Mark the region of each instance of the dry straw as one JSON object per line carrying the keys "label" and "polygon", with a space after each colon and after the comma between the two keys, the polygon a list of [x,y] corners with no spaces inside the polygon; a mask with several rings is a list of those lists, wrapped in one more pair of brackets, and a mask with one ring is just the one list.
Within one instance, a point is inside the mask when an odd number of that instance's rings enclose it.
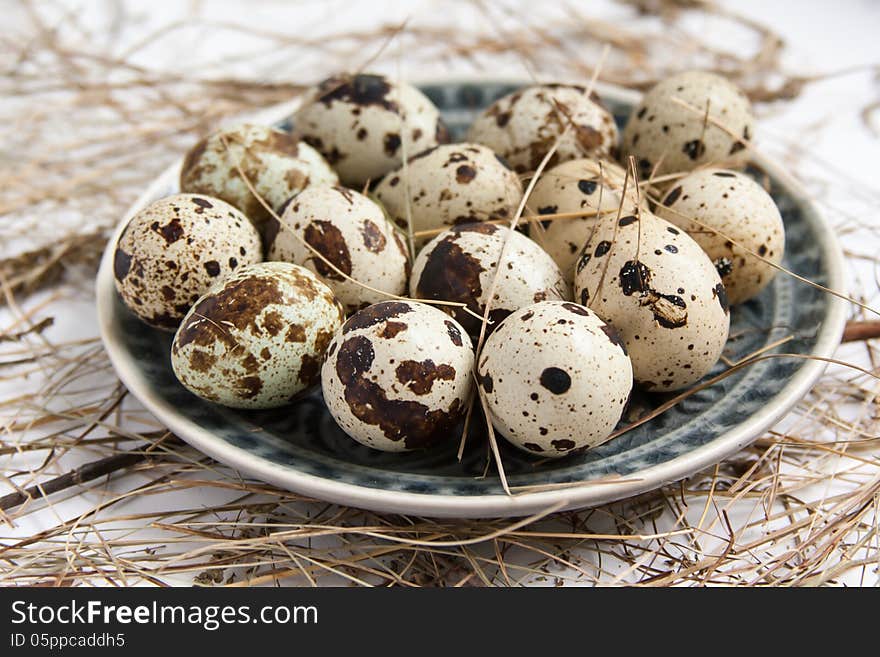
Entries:
{"label": "dry straw", "polygon": [[[375,65],[393,71],[402,52],[409,73],[439,61],[492,70],[500,63],[552,76],[592,78],[604,47],[609,49],[598,79],[641,89],[686,64],[720,70],[741,84],[757,103],[793,99],[818,76],[787,75],[778,62],[783,42],[771,29],[708,3],[635,0],[621,4],[628,20],[612,24],[570,7],[564,16],[524,16],[506,3],[473,3],[470,9],[486,28],[463,30],[426,17],[339,33],[335,39],[296,37],[262,28],[195,18],[170,24],[125,43],[117,42],[138,17],[118,3],[109,34],[96,35],[73,14],[49,14],[22,2],[23,30],[3,35],[3,157],[0,161],[0,298],[9,319],[0,328],[0,380],[8,394],[0,400],[0,514],[0,583],[49,585],[102,584],[307,585],[326,583],[413,586],[477,586],[534,584],[761,585],[877,584],[880,559],[880,473],[876,370],[878,322],[864,310],[876,305],[877,282],[859,273],[846,346],[812,392],[787,419],[739,454],[691,478],[640,497],[576,513],[555,509],[521,520],[452,521],[378,514],[312,501],[246,478],[186,446],[141,409],[120,385],[96,336],[54,331],[65,319],[64,304],[88,303],[97,260],[111,228],[147,182],[197,138],[228,117],[288,99],[325,74]],[[289,82],[217,75],[219,68],[182,74],[145,67],[136,55],[195,26],[251,38],[288,62],[317,61],[307,80],[291,68]],[[755,35],[759,46],[748,55],[725,52],[687,32],[680,19],[684,13],[701,13]],[[847,244],[878,238],[878,229],[853,214],[827,209]],[[852,192],[867,208],[877,204],[880,191],[860,188]],[[785,354],[760,352],[730,365],[732,369]],[[852,251],[852,262],[877,266],[875,255]],[[862,114],[869,128],[878,104],[869,103]]]}

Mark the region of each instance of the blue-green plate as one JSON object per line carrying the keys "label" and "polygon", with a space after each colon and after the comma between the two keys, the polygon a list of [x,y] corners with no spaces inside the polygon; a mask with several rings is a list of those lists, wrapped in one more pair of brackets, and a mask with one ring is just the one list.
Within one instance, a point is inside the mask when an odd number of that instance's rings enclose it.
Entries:
{"label": "blue-green plate", "polygon": [[[119,376],[133,394],[174,433],[203,452],[251,476],[307,496],[378,511],[434,516],[481,517],[511,516],[589,506],[637,494],[690,475],[742,449],[792,408],[823,372],[824,362],[805,359],[772,359],[755,364],[694,395],[652,421],[590,451],[551,461],[536,459],[501,444],[503,463],[515,495],[506,496],[493,469],[484,477],[487,453],[484,429],[475,421],[462,462],[457,461],[458,433],[450,437],[449,445],[414,454],[387,454],[368,449],[350,439],[335,425],[318,391],[293,405],[270,411],[236,411],[202,401],[183,389],[171,371],[169,351],[171,336],[144,325],[125,309],[115,290],[112,272],[113,238],[105,252],[97,280],[98,311],[103,341]],[[788,335],[795,336],[784,345],[784,351],[830,358],[840,339],[845,319],[845,303],[782,274],[757,298],[732,310],[731,337],[725,355],[734,361]],[[756,155],[752,168],[767,174],[786,225],[786,268],[834,290],[843,288],[842,257],[832,231],[796,182],[779,166]],[[454,136],[460,138],[477,112],[499,97],[522,85],[522,81],[442,81],[420,85],[440,109]],[[152,200],[177,192],[178,162],[157,179],[122,219],[119,232],[130,216]],[[638,95],[601,85],[598,89],[621,125]],[[289,127],[286,120],[297,104],[289,103],[266,110],[253,120]],[[660,404],[662,397],[645,397],[641,403]]]}

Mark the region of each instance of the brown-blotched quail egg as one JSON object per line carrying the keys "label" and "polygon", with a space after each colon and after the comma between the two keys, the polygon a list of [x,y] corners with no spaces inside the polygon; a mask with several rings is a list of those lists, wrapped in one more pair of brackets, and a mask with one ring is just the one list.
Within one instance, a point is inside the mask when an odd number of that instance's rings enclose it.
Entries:
{"label": "brown-blotched quail egg", "polygon": [[427,305],[409,301],[386,301],[362,309],[348,319],[330,344],[322,370],[322,388],[328,408],[339,426],[356,441],[379,450],[397,452],[427,447],[452,437],[453,429],[466,411],[472,390],[473,351],[460,326],[445,314]]}
{"label": "brown-blotched quail egg", "polygon": [[282,226],[273,217],[267,230],[268,258],[302,265],[317,273],[349,311],[386,299],[388,295],[372,291],[341,275],[304,245],[304,240],[344,274],[370,287],[398,296],[406,292],[409,264],[406,248],[394,228],[386,218],[383,209],[366,196],[342,187],[310,186],[287,204],[281,219]]}
{"label": "brown-blotched quail egg", "polygon": [[[544,173],[536,183],[528,200],[528,208],[541,215],[596,211],[601,209],[602,213],[615,213],[619,210],[622,179],[618,182],[611,172],[624,172],[616,164],[602,163],[591,159],[578,159],[565,162]],[[574,273],[573,268],[579,252],[588,238],[596,220],[595,216],[580,218],[563,218],[542,222],[543,231],[530,223],[529,233],[555,261],[569,282],[573,280]]]}
{"label": "brown-blotched quail egg", "polygon": [[592,447],[602,442],[610,435],[625,409],[633,384],[631,364],[617,332],[586,307],[570,302],[546,301],[521,309],[507,317],[487,340],[479,357],[478,380],[486,398],[493,424],[509,442],[528,452],[553,457],[562,456],[574,449]]}
{"label": "brown-blotched quail egg", "polygon": [[[657,208],[657,215],[684,229],[704,250],[716,266],[731,304],[737,304],[757,296],[772,280],[778,270],[735,245],[734,241],[749,250],[776,264],[781,264],[785,246],[784,226],[780,213],[771,196],[753,179],[742,173],[718,169],[707,169],[696,171],[679,180]],[[712,233],[713,228],[722,234]]]}
{"label": "brown-blotched quail egg", "polygon": [[305,96],[303,104],[293,117],[296,130],[326,157],[346,185],[359,187],[369,180],[376,180],[401,164],[404,151],[411,155],[448,140],[448,133],[436,107],[421,91],[407,83],[397,83],[382,75],[361,73],[356,75],[339,75],[325,80]]}
{"label": "brown-blotched quail egg", "polygon": [[150,325],[167,330],[174,330],[195,301],[220,279],[242,266],[262,261],[262,249],[258,232],[244,215],[232,206],[216,198],[193,194],[178,194],[157,200],[133,216],[118,240],[114,256],[114,271],[116,287],[124,302],[137,316]]}
{"label": "brown-blotched quail egg", "polygon": [[[486,328],[490,332],[496,323],[515,310],[547,299],[564,300],[569,298],[569,287],[554,260],[534,242],[524,235],[506,227],[488,223],[458,225],[437,236],[422,249],[415,260],[410,281],[410,295],[415,298],[461,302],[478,315],[483,315],[496,271],[498,277],[489,315],[493,323]],[[473,336],[478,336],[482,322],[459,307],[439,306],[457,320]],[[509,239],[500,268],[499,263],[505,242]]]}
{"label": "brown-blotched quail egg", "polygon": [[484,144],[506,159],[518,173],[534,171],[566,128],[572,126],[560,141],[557,150],[548,165],[587,156],[608,159],[617,149],[618,131],[613,116],[602,104],[597,94],[593,93],[587,96],[585,87],[565,84],[548,84],[525,88],[503,97],[495,102],[476,119],[468,133],[468,140]]}
{"label": "brown-blotched quail egg", "polygon": [[725,289],[713,264],[695,241],[678,228],[644,210],[616,220],[615,216],[603,220],[581,254],[575,268],[576,299],[593,310],[620,331],[630,357],[636,382],[649,391],[666,391],[681,389],[701,379],[716,363],[725,345],[729,327],[729,310]]}
{"label": "brown-blotched quail egg", "polygon": [[218,197],[239,208],[260,229],[272,215],[250,190],[238,170],[238,166],[260,196],[276,211],[289,199],[311,184],[337,184],[338,177],[319,153],[306,143],[286,132],[265,126],[244,124],[212,134],[198,143],[186,154],[180,176],[181,191],[207,194]]}
{"label": "brown-blotched quail egg", "polygon": [[409,197],[409,208],[414,232],[491,219],[505,219],[513,216],[522,198],[522,186],[518,176],[488,148],[478,144],[459,143],[439,146],[411,157],[405,166],[387,175],[376,188],[376,197],[382,202],[394,222],[403,229],[407,228],[407,190]]}
{"label": "brown-blotched quail egg", "polygon": [[[690,171],[703,164],[723,162],[738,167],[746,163],[748,153],[742,140],[750,141],[754,128],[754,120],[749,100],[734,84],[719,75],[701,71],[690,71],[674,75],[660,82],[647,92],[640,103],[633,111],[624,130],[622,144],[623,154],[635,156],[642,179],[647,179],[656,166],[657,175]],[[676,102],[676,98],[698,109],[694,111]],[[720,124],[724,126],[737,136],[731,136]],[[708,120],[705,114],[708,105]]]}
{"label": "brown-blotched quail egg", "polygon": [[317,383],[324,351],[344,318],[343,310],[328,288],[310,270],[288,263],[266,262],[243,268],[214,287],[196,303],[181,323],[173,341],[171,357],[173,370],[179,381],[194,394],[207,400],[236,408],[273,408],[289,403],[299,393]]}

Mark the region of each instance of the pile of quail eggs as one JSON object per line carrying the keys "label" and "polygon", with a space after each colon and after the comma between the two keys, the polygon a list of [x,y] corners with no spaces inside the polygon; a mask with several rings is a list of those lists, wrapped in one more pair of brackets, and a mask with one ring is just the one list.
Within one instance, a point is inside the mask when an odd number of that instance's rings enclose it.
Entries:
{"label": "pile of quail eggs", "polygon": [[[175,332],[169,358],[180,383],[200,398],[230,407],[257,409],[287,405],[320,384],[328,409],[341,428],[356,441],[379,450],[403,452],[457,439],[457,428],[478,393],[497,432],[522,451],[555,458],[603,443],[619,424],[635,385],[649,393],[686,390],[716,365],[729,334],[731,305],[751,300],[771,281],[784,254],[784,232],[779,210],[763,187],[742,172],[755,126],[748,98],[725,78],[703,72],[685,72],[660,82],[633,110],[621,137],[613,117],[596,94],[571,84],[534,85],[500,98],[477,117],[462,143],[453,143],[435,105],[415,87],[375,74],[338,75],[309,91],[292,119],[294,133],[259,125],[240,125],[211,134],[187,152],[180,174],[180,193],[153,202],[130,219],[116,245],[114,267],[117,290],[128,309],[154,328]],[[554,151],[524,204],[524,217],[515,223],[525,190],[550,151]]]}

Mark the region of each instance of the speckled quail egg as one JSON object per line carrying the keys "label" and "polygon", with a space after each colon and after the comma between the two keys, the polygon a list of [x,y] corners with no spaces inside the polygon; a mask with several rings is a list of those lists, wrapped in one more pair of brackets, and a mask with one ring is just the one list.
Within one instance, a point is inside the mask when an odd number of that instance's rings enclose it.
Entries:
{"label": "speckled quail egg", "polygon": [[620,331],[631,359],[636,382],[650,391],[669,391],[684,388],[699,380],[715,365],[725,345],[729,327],[729,310],[725,289],[713,264],[696,242],[680,229],[648,212],[640,211],[617,220],[615,215],[600,222],[598,229],[584,247],[575,268],[576,299],[593,310]]}
{"label": "speckled quail egg", "polygon": [[405,166],[387,175],[376,188],[376,196],[383,204],[394,222],[402,228],[407,229],[407,190],[409,198],[409,210],[414,232],[446,227],[460,223],[511,218],[522,198],[522,186],[518,176],[488,148],[478,144],[460,143],[439,146],[413,156]]}
{"label": "speckled quail egg", "polygon": [[360,187],[369,180],[377,180],[401,164],[404,153],[411,155],[448,140],[448,133],[436,107],[423,93],[410,84],[394,81],[382,75],[361,73],[354,75],[338,75],[325,80],[305,95],[301,108],[293,116],[295,128],[304,138],[326,157],[346,185]]}
{"label": "speckled quail egg", "polygon": [[182,191],[213,195],[239,208],[260,229],[272,215],[250,190],[238,171],[239,167],[258,194],[276,211],[289,199],[311,184],[337,184],[339,178],[319,153],[306,143],[286,132],[265,126],[245,124],[215,133],[200,141],[187,153],[181,169],[180,186]]}
{"label": "speckled quail egg", "polygon": [[344,274],[365,285],[398,296],[405,294],[409,271],[408,253],[403,241],[385,216],[383,209],[368,197],[346,188],[335,186],[310,186],[287,204],[280,223],[273,218],[267,230],[268,258],[300,264],[317,273],[349,311],[387,299],[389,295],[372,291],[340,274],[307,247],[306,242]]}
{"label": "speckled quail egg", "polygon": [[[656,168],[656,175],[690,171],[703,164],[725,162],[729,166],[739,167],[745,164],[749,154],[743,142],[751,140],[754,129],[754,119],[749,101],[743,92],[728,80],[716,74],[700,71],[690,71],[674,75],[660,82],[647,92],[638,106],[634,108],[623,133],[622,148],[624,154],[636,157],[641,177],[646,180]],[[678,103],[676,98],[698,109],[694,111]],[[733,133],[726,132],[722,125]]]}
{"label": "speckled quail egg", "polygon": [[545,301],[519,310],[507,317],[487,340],[480,354],[477,378],[485,396],[493,424],[508,441],[527,452],[552,457],[562,456],[575,449],[591,447],[603,442],[611,433],[622,416],[633,386],[632,367],[617,331],[584,306],[569,302]]}
{"label": "speckled quail egg", "polygon": [[561,142],[549,165],[587,156],[606,159],[616,152],[618,132],[614,117],[602,104],[598,95],[593,92],[588,96],[584,87],[564,84],[547,84],[524,88],[501,98],[494,103],[475,120],[468,133],[468,140],[484,144],[509,161],[514,170],[520,173],[536,170],[542,160],[568,126],[572,126]]}
{"label": "speckled quail egg", "polygon": [[778,265],[782,261],[785,245],[784,227],[780,213],[774,201],[761,185],[745,174],[721,169],[707,169],[694,172],[676,182],[656,211],[657,215],[684,229],[703,249],[714,263],[724,285],[731,304],[737,304],[757,296],[772,280],[777,271],[773,266],[755,257],[738,246],[734,242]]}
{"label": "speckled quail egg", "polygon": [[171,360],[174,373],[185,387],[201,398],[235,408],[270,408],[284,405],[318,381],[324,351],[344,319],[343,309],[326,286],[309,270],[289,263],[266,262],[242,268],[214,287],[196,302],[179,327],[172,344]]}
{"label": "speckled quail egg", "polygon": [[[490,310],[488,332],[503,318],[519,308],[549,299],[564,300],[569,298],[569,287],[554,260],[534,242],[524,235],[504,226],[488,223],[475,223],[456,226],[437,236],[422,249],[415,260],[410,281],[410,295],[415,298],[461,302],[479,316],[483,315],[496,272],[498,277]],[[439,306],[449,313],[473,336],[478,336],[482,322],[461,307]],[[502,256],[502,250],[509,237],[507,247]]]}
{"label": "speckled quail egg", "polygon": [[[622,177],[619,184],[615,174],[624,172],[618,165],[602,162],[590,159],[578,159],[565,162],[543,173],[535,185],[528,200],[529,211],[542,215],[587,212],[617,213],[620,206]],[[529,223],[529,234],[555,261],[569,282],[573,280],[573,268],[579,252],[587,240],[596,221],[596,214],[581,218],[562,218],[541,222],[541,227]]]}
{"label": "speckled quail egg", "polygon": [[330,343],[322,370],[322,388],[328,409],[341,428],[356,441],[378,450],[398,452],[427,447],[451,438],[455,426],[466,412],[472,390],[473,351],[460,326],[445,314],[427,305],[410,301],[385,301],[360,310],[348,319]]}
{"label": "speckled quail egg", "polygon": [[114,255],[114,271],[116,287],[125,304],[141,319],[152,326],[173,331],[195,301],[217,281],[240,267],[262,261],[262,249],[258,232],[240,211],[219,199],[197,194],[177,194],[155,201],[133,216],[119,238]]}
{"label": "speckled quail egg", "polygon": [[[589,158],[581,158],[558,165],[551,170],[557,169],[564,173],[573,173],[579,170],[583,171],[583,177],[588,179],[591,174],[594,180],[600,180],[600,163],[601,165],[601,176],[604,176],[605,186],[618,194],[618,198],[623,193],[625,185],[628,203],[639,205],[645,209],[650,210],[649,194],[645,190],[646,186],[644,182],[637,188],[631,175],[627,181],[627,171],[618,163],[610,160]],[[565,168],[566,164],[572,168]]]}

